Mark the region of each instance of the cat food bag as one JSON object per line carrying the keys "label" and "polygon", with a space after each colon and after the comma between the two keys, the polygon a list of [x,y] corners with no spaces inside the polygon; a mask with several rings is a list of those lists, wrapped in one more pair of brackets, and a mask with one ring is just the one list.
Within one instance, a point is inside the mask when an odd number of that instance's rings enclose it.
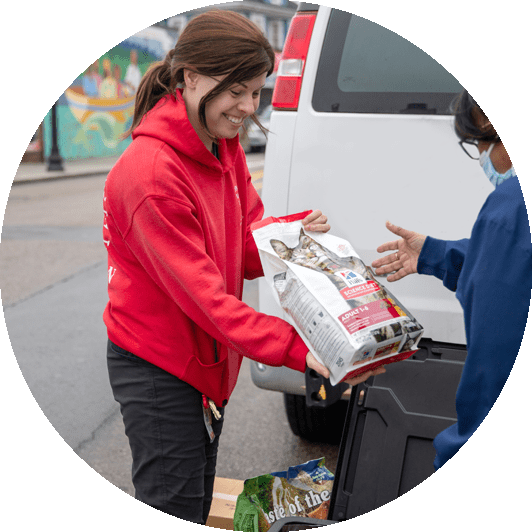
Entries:
{"label": "cat food bag", "polygon": [[234,530],[244,532],[266,532],[279,519],[290,516],[309,517],[316,519],[327,519],[334,478],[333,474],[326,468],[324,457],[291,467],[286,471],[271,473],[252,478],[245,481],[242,493],[238,496],[233,520]]}
{"label": "cat food bag", "polygon": [[383,286],[377,281],[370,269],[366,267],[349,242],[328,233],[305,233],[301,221],[310,211],[281,218],[267,218],[253,225],[252,232],[259,251],[266,280],[271,287],[276,300],[285,313],[286,320],[294,326],[309,349],[321,363],[329,369],[331,385],[335,385],[342,381],[356,376],[378,366],[407,358],[414,352],[423,333],[423,328],[405,307]]}

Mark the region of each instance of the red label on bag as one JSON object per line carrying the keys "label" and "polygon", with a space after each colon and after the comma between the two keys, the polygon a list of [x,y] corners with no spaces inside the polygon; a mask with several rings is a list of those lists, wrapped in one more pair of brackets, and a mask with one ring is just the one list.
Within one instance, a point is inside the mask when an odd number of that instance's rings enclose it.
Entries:
{"label": "red label on bag", "polygon": [[362,329],[396,318],[401,317],[396,309],[388,299],[380,299],[382,300],[372,302],[351,310],[339,316],[340,321],[351,335]]}
{"label": "red label on bag", "polygon": [[380,286],[374,281],[369,281],[361,285],[343,288],[340,292],[344,299],[349,300],[358,298],[375,292],[380,290]]}
{"label": "red label on bag", "polygon": [[252,232],[262,228],[268,225],[278,223],[292,223],[292,222],[305,219],[305,218],[314,211],[311,210],[301,212],[289,215],[282,217],[268,217],[262,220],[255,222],[251,224],[251,228]]}

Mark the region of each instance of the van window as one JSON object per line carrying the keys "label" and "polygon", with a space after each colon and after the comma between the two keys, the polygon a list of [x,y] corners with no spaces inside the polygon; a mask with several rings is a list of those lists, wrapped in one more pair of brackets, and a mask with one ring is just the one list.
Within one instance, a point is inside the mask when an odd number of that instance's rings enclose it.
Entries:
{"label": "van window", "polygon": [[450,105],[456,94],[462,91],[462,87],[452,75],[427,54],[407,40],[381,26],[363,18],[342,11],[332,10],[319,62],[313,98],[313,108],[319,112],[419,114],[451,114]]}

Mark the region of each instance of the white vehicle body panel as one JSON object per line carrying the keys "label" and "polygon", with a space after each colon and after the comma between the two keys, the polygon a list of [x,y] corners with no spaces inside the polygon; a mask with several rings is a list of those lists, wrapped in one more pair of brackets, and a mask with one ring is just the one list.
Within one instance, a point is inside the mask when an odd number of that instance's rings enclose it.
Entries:
{"label": "white vehicle body panel", "polygon": [[[271,117],[270,132],[266,153],[262,193],[267,215],[277,216],[312,209],[321,209],[328,217],[334,234],[349,241],[368,267],[378,256],[377,246],[396,237],[385,228],[387,219],[395,224],[437,238],[454,240],[468,237],[482,204],[493,189],[477,162],[466,157],[458,144],[451,115],[335,113],[315,112],[312,107],[312,97],[320,53],[331,9],[320,7],[313,33],[297,112],[273,110]],[[425,337],[442,342],[466,344],[462,310],[453,293],[434,277],[414,275],[390,285],[383,277],[379,279],[412,313],[425,329]],[[261,312],[283,316],[266,284],[261,282],[259,286],[259,303]],[[302,378],[298,377],[296,386],[292,390],[280,389],[289,393],[300,393]]]}

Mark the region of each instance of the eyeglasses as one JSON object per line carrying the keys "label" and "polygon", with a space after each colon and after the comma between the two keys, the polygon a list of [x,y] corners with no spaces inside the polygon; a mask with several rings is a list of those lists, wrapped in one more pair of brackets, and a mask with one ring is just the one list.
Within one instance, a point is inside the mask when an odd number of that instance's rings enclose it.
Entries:
{"label": "eyeglasses", "polygon": [[[458,142],[461,147],[468,157],[474,160],[479,160],[480,156],[479,144],[479,140],[475,139],[465,139]],[[496,143],[500,142],[500,138],[497,134],[496,136],[491,138],[481,139],[485,142]]]}
{"label": "eyeglasses", "polygon": [[468,157],[474,160],[479,160],[480,155],[478,145],[479,144],[477,140],[472,140],[466,139],[468,140],[463,140],[459,141],[459,144]]}

